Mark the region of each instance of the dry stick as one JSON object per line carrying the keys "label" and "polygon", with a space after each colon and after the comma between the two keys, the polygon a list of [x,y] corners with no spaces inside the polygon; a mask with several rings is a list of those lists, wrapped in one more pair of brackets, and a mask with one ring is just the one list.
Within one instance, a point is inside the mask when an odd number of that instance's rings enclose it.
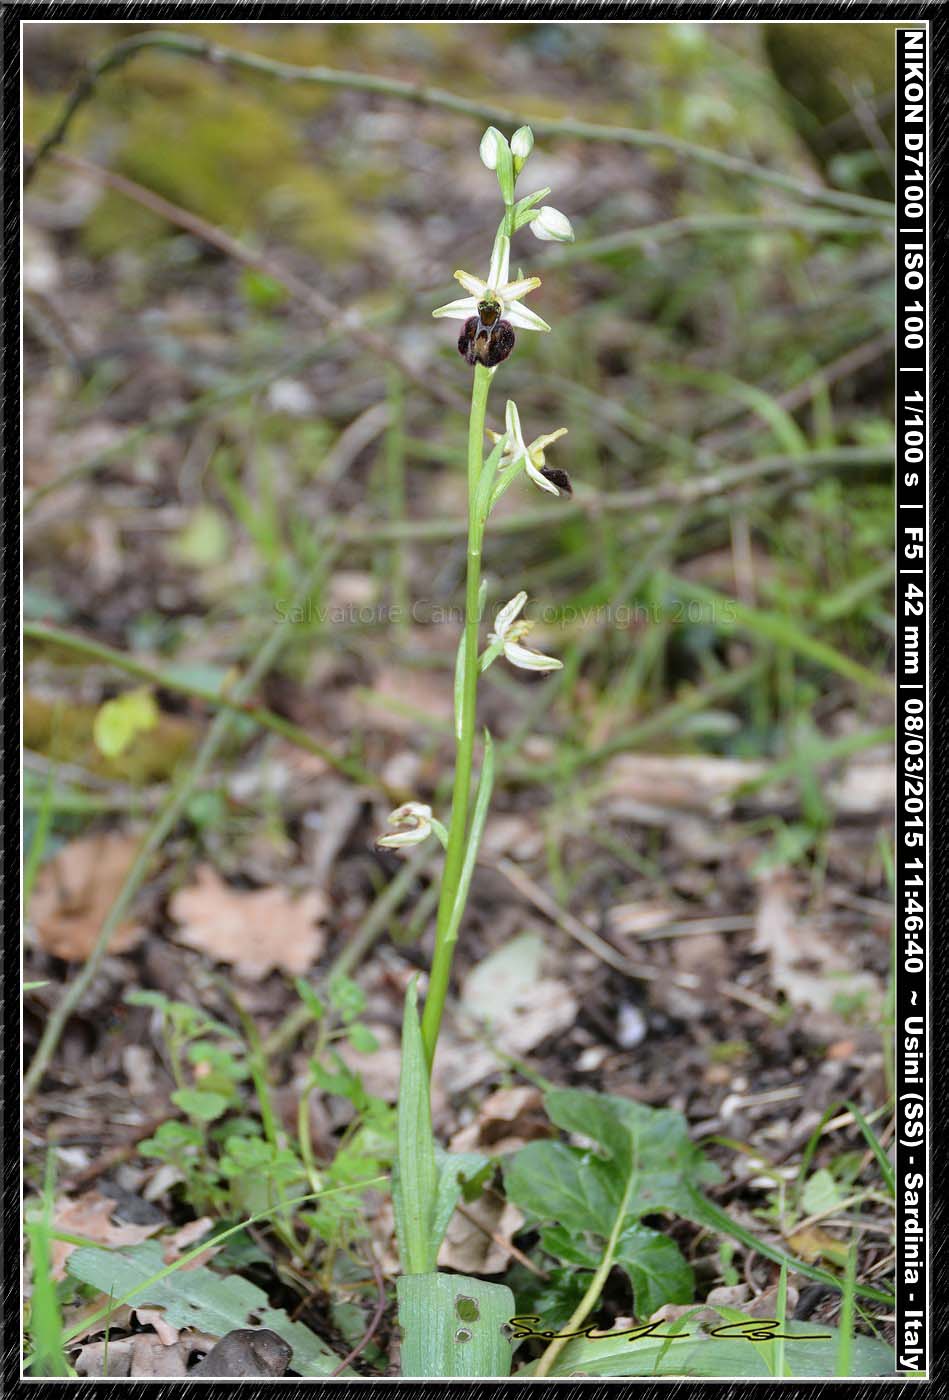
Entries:
{"label": "dry stick", "polygon": [[93,96],[98,78],[131,59],[139,50],[158,49],[221,65],[228,65],[281,80],[376,93],[421,105],[440,108],[511,130],[528,123],[536,134],[545,134],[664,150],[680,157],[777,187],[808,200],[862,213],[890,223],[893,217],[893,204],[839,191],[789,176],[747,160],[649,130],[597,124],[566,118],[530,117],[524,113],[462,97],[448,91],[399,80],[316,65],[305,67],[238,51],[193,36],[160,31],[138,35],[117,45],[89,67],[67,100],[59,120],[26,163],[23,183],[28,183],[43,160],[63,141],[78,109]]}
{"label": "dry stick", "polygon": [[214,707],[241,714],[258,725],[279,735],[295,745],[313,754],[354,781],[369,788],[381,788],[392,801],[405,801],[405,794],[399,790],[390,788],[356,760],[337,755],[298,726],[265,708],[251,705],[236,698],[193,683],[158,669],[90,638],[82,637],[59,628],[26,621],[22,628],[23,639],[61,646],[77,654],[116,668],[151,685],[192,697]]}
{"label": "dry stick", "polygon": [[367,328],[356,311],[344,311],[320,291],[266,255],[258,253],[224,231],[195,214],[176,205],[136,182],[84,159],[56,151],[53,157],[58,163],[92,177],[188,232],[242,265],[262,273],[283,285],[302,304],[328,324],[342,329],[353,339],[381,360],[394,362],[404,376],[429,395],[447,406],[459,411],[466,411],[467,406],[461,397],[427,373],[405,360],[389,341]]}
{"label": "dry stick", "polygon": [[546,1280],[549,1275],[510,1241],[505,1239],[498,1230],[494,1229],[477,1219],[471,1210],[459,1201],[455,1208],[469,1223],[488,1238],[511,1259],[516,1260],[537,1277]]}
{"label": "dry stick", "polygon": [[692,974],[670,974],[667,969],[658,970],[632,960],[621,954],[586,924],[559,906],[561,905],[518,866],[503,856],[494,867],[533,905],[567,933],[603,961],[626,976],[646,981],[660,980],[674,983],[681,988],[691,990],[699,985],[700,979]]}
{"label": "dry stick", "polygon": [[831,233],[867,233],[886,234],[889,230],[876,219],[844,216],[816,211],[790,211],[785,214],[753,215],[718,214],[685,216],[624,230],[588,241],[564,246],[550,257],[549,266],[558,267],[582,259],[603,257],[643,246],[658,245],[685,237],[739,233],[755,234],[770,231],[804,232],[816,235]]}
{"label": "dry stick", "polygon": [[387,1297],[384,1279],[380,1265],[372,1248],[368,1246],[377,1292],[377,1300],[373,1315],[363,1336],[330,1374],[330,1378],[337,1376],[361,1353],[378,1330],[387,1305]]}
{"label": "dry stick", "polygon": [[[196,786],[208,771],[236,722],[235,714],[226,711],[215,718],[188,772],[170,795],[167,802],[148,831],[122,886],[107,915],[89,957],[80,972],[65,991],[47,1023],[23,1084],[24,1099],[29,1097],[42,1079],[68,1020],[98,973],[112,936],[130,908],[148,872],[152,859],[175,826]],[[246,673],[234,688],[232,699],[237,706],[251,693],[276,661],[288,638],[292,624],[287,616],[269,635]],[[336,548],[327,551],[306,577],[294,600],[294,606],[302,606],[318,580],[331,565]]]}
{"label": "dry stick", "polygon": [[[721,496],[724,492],[770,475],[788,473],[789,484],[796,484],[816,472],[835,468],[847,470],[892,465],[893,446],[869,446],[829,449],[798,456],[785,455],[761,458],[746,464],[650,488],[599,494],[577,494],[569,501],[499,516],[492,524],[492,530],[509,533],[544,526],[552,526],[569,519],[615,512],[640,512],[659,505],[684,505]],[[334,523],[334,535],[352,543],[369,543],[402,539],[429,540],[454,539],[467,525],[461,516],[441,519],[367,524]]]}

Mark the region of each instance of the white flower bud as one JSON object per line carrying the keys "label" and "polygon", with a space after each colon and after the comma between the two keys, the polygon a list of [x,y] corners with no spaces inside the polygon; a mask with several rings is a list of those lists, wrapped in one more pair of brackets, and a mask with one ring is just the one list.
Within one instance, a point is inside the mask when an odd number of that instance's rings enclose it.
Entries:
{"label": "white flower bud", "polygon": [[530,223],[530,228],[537,238],[546,241],[554,241],[567,242],[574,240],[574,233],[569,219],[560,211],[550,206],[542,206],[537,216]]}
{"label": "white flower bud", "polygon": [[513,155],[523,162],[530,155],[534,145],[533,133],[530,127],[525,125],[518,129],[511,138],[510,145]]}
{"label": "white flower bud", "polygon": [[497,170],[502,147],[507,147],[507,143],[503,135],[497,128],[490,127],[485,131],[480,144],[480,156],[483,163],[489,170]]}

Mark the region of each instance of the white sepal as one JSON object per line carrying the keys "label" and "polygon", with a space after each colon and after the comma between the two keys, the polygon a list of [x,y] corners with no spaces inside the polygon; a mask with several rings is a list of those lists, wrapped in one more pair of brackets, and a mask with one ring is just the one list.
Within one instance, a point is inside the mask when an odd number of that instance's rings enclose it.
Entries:
{"label": "white sepal", "polygon": [[503,234],[499,234],[494,243],[486,287],[498,292],[508,279],[510,244],[509,238]]}
{"label": "white sepal", "polygon": [[504,645],[504,654],[507,660],[517,668],[535,671],[548,671],[562,668],[563,663],[559,660],[531,650],[515,642],[510,642]]}
{"label": "white sepal", "polygon": [[517,301],[505,307],[504,314],[509,323],[514,327],[536,331],[549,332],[551,328],[542,318],[525,306]]}
{"label": "white sepal", "polygon": [[433,318],[442,318],[466,320],[473,316],[477,315],[478,298],[472,296],[456,300],[435,309],[432,313]]}
{"label": "white sepal", "polygon": [[528,598],[526,591],[521,591],[498,611],[495,619],[494,634],[498,640],[503,640],[510,629],[511,625],[522,610]]}

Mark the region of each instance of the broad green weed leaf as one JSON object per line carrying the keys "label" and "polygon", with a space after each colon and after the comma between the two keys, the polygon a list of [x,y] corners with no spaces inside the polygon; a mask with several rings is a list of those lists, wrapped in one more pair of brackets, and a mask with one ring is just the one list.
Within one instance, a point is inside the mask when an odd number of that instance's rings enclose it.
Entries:
{"label": "broad green weed leaf", "polygon": [[88,1247],[75,1250],[66,1261],[69,1274],[117,1300],[134,1300],[134,1305],[160,1307],[168,1324],[180,1328],[193,1328],[219,1337],[236,1328],[270,1327],[294,1349],[290,1368],[306,1376],[330,1376],[340,1361],[305,1325],[291,1321],[285,1312],[270,1307],[265,1291],[238,1275],[221,1276],[205,1266],[167,1272],[160,1241],[149,1241],[132,1249],[119,1251]]}
{"label": "broad green weed leaf", "polygon": [[639,1224],[625,1228],[616,1247],[615,1263],[625,1271],[633,1289],[636,1316],[648,1318],[665,1303],[687,1304],[694,1296],[694,1274],[676,1243],[666,1235]]}
{"label": "broad green weed leaf", "polygon": [[510,1158],[503,1169],[507,1197],[537,1221],[556,1221],[572,1234],[591,1230],[602,1235],[608,1235],[615,1217],[616,1203],[609,1172],[592,1152],[585,1152],[562,1143],[536,1141],[528,1144]]}
{"label": "broad green weed leaf", "polygon": [[171,1101],[190,1118],[199,1122],[210,1122],[221,1116],[229,1107],[230,1099],[223,1094],[193,1089],[182,1089],[171,1094]]}
{"label": "broad green weed leaf", "polygon": [[[532,1142],[508,1159],[503,1170],[507,1195],[535,1224],[559,1224],[569,1235],[574,1249],[586,1250],[590,1233],[606,1242],[632,1175],[624,1232],[645,1216],[673,1214],[740,1241],[778,1263],[788,1260],[799,1274],[835,1285],[832,1274],[790,1258],[779,1249],[759,1239],[710,1200],[701,1189],[722,1179],[719,1169],[690,1141],[685,1117],[673,1110],[658,1110],[622,1097],[572,1089],[557,1089],[545,1094],[545,1107],[553,1123],[593,1144],[582,1148],[559,1142]],[[670,1268],[664,1301],[686,1301],[682,1256],[665,1255]],[[650,1253],[648,1277],[640,1276],[640,1286],[654,1300],[660,1292],[659,1252]],[[892,1301],[883,1291],[860,1284],[858,1294],[886,1302]]]}
{"label": "broad green weed leaf", "polygon": [[835,1210],[845,1198],[831,1172],[823,1168],[813,1173],[808,1179],[803,1191],[801,1201],[804,1211],[809,1216]]}

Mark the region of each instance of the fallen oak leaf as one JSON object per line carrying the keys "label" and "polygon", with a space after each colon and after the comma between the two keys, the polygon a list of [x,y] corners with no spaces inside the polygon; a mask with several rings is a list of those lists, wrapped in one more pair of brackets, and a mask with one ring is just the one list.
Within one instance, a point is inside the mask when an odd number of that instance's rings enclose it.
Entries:
{"label": "fallen oak leaf", "polygon": [[168,906],[172,918],[182,926],[175,934],[175,940],[232,966],[240,976],[259,981],[276,968],[298,976],[304,974],[319,956],[325,944],[325,931],[318,924],[329,908],[324,893],[314,888],[295,900],[287,891],[276,887],[249,891],[239,890],[225,884],[209,865],[196,870],[195,883],[175,893]]}
{"label": "fallen oak leaf", "polygon": [[[30,902],[30,916],[40,944],[45,951],[67,961],[84,961],[92,952],[104,921],[122,887],[139,850],[139,841],[131,836],[108,831],[67,843],[39,872]],[[135,946],[142,934],[142,927],[134,920],[126,920],[117,927],[110,940],[109,951],[114,953],[126,951]]]}
{"label": "fallen oak leaf", "polygon": [[[53,1227],[65,1234],[79,1235],[85,1240],[112,1248],[141,1243],[162,1228],[164,1221],[141,1224],[113,1222],[111,1217],[117,1208],[117,1201],[93,1189],[74,1199],[62,1199],[55,1204]],[[52,1241],[51,1276],[55,1281],[66,1279],[66,1259],[79,1246],[58,1239]]]}

